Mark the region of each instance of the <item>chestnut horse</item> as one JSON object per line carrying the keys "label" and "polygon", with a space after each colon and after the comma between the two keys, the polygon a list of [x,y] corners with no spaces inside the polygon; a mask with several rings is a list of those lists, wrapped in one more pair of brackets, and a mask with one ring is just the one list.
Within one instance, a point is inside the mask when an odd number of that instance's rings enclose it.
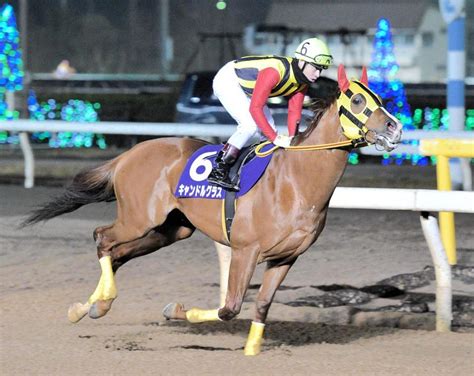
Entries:
{"label": "chestnut horse", "polygon": [[[102,273],[96,289],[85,304],[75,303],[69,309],[68,316],[71,322],[77,322],[87,314],[92,318],[99,318],[107,313],[117,295],[113,274],[130,259],[147,254],[191,236],[196,228],[218,243],[231,245],[232,250],[225,305],[218,309],[185,309],[182,304],[170,303],[162,313],[169,319],[180,319],[195,322],[232,319],[239,314],[245,294],[257,264],[266,261],[266,268],[256,302],[255,318],[252,324],[245,348],[245,355],[259,354],[266,317],[276,291],[299,255],[306,251],[316,240],[324,227],[330,198],[344,171],[349,152],[354,145],[374,143],[388,150],[392,150],[401,139],[401,124],[383,108],[379,99],[368,87],[365,69],[360,81],[348,80],[342,65],[338,71],[339,91],[330,99],[315,105],[313,120],[306,130],[295,137],[289,150],[276,150],[263,176],[247,194],[237,199],[235,215],[229,244],[221,227],[222,201],[199,198],[175,198],[174,192],[182,171],[191,155],[206,142],[187,138],[162,138],[142,143],[101,166],[80,172],[62,195],[31,214],[24,224],[31,224],[73,211],[86,204],[104,201],[117,201],[117,217],[114,223],[95,229],[94,237]],[[327,144],[327,150],[290,152],[293,147],[308,149],[321,144]]]}

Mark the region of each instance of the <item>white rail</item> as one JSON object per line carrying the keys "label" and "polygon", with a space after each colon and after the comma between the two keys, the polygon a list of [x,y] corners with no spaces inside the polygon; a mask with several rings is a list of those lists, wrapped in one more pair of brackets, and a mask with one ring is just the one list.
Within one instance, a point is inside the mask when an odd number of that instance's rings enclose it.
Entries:
{"label": "white rail", "polygon": [[[0,125],[0,130],[16,132],[33,132],[42,131],[59,132],[64,131],[87,132],[107,134],[171,136],[221,137],[229,137],[235,130],[236,125],[228,124],[169,123],[126,122],[106,122],[108,121],[93,123],[69,122],[54,120],[48,120],[39,122],[32,120],[16,120],[4,122]],[[415,140],[431,138],[474,138],[474,132],[450,131],[428,131],[417,130],[413,131],[405,131],[403,135],[403,140]],[[369,147],[360,149],[366,151],[374,149],[374,152],[380,153],[373,147]],[[279,131],[286,131],[286,127],[278,126]],[[397,149],[391,153],[401,152]]]}
{"label": "white rail", "polygon": [[95,123],[68,122],[62,121],[48,120],[39,122],[30,120],[16,120],[14,121],[5,122],[0,125],[0,130],[4,130],[16,132],[35,132],[39,131],[60,132],[64,131],[85,132],[108,134],[135,135],[166,136],[185,136],[208,137],[229,137],[235,130],[236,126],[229,124],[212,124],[166,123],[126,122],[109,122],[103,121]]}
{"label": "white rail", "polygon": [[[134,122],[108,122],[88,123],[48,120],[39,122],[32,120],[16,120],[3,122],[0,126],[0,130],[23,133],[43,131],[56,132],[66,131],[100,133],[105,134],[139,135],[160,136],[187,136],[228,138],[235,130],[235,126],[231,124],[214,124],[210,125],[186,123],[156,123]],[[430,138],[474,138],[474,132],[450,131],[441,131],[437,132],[416,130],[403,132],[403,140],[416,140]],[[21,147],[23,151],[25,163],[25,188],[32,188],[34,184],[34,155],[25,133],[20,138]],[[418,146],[402,144],[391,153],[393,154],[402,153],[419,154]],[[377,150],[372,146],[359,149],[362,154],[373,155],[381,155],[385,153]],[[470,169],[464,166],[462,180],[465,187],[469,185],[471,178]],[[279,132],[286,132],[285,127],[277,127]]]}
{"label": "white rail", "polygon": [[[474,213],[474,192],[454,191],[444,191],[421,189],[404,189],[382,188],[359,188],[337,187],[331,199],[329,207],[334,208],[367,209],[390,210],[408,210],[420,212],[437,212],[444,211],[449,212]],[[361,200],[361,196],[368,199]]]}

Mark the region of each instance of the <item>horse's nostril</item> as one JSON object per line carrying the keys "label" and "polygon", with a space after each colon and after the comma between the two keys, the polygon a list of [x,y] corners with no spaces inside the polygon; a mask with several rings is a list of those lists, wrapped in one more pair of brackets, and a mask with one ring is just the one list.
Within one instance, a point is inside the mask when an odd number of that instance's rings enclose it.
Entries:
{"label": "horse's nostril", "polygon": [[388,120],[386,124],[387,128],[390,130],[395,130],[397,129],[397,125],[393,122],[394,121]]}

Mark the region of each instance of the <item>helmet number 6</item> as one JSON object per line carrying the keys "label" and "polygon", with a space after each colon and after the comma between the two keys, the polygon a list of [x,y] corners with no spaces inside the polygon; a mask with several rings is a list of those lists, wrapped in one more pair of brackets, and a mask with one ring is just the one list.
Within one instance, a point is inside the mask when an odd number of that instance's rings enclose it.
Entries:
{"label": "helmet number 6", "polygon": [[308,51],[307,47],[311,43],[307,42],[305,43],[301,46],[301,51],[299,52],[303,55],[306,55]]}

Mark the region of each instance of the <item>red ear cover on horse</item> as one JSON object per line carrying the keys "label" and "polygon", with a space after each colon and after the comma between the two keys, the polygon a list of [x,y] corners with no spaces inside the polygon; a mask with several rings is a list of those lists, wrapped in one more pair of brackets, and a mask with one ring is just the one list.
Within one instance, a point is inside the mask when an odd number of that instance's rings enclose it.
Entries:
{"label": "red ear cover on horse", "polygon": [[347,78],[345,71],[344,65],[342,64],[341,63],[338,67],[338,85],[341,91],[344,92],[349,88],[350,84]]}
{"label": "red ear cover on horse", "polygon": [[368,79],[367,70],[365,66],[364,66],[362,70],[362,73],[360,81],[362,83],[366,86],[368,87],[369,86],[368,83]]}

